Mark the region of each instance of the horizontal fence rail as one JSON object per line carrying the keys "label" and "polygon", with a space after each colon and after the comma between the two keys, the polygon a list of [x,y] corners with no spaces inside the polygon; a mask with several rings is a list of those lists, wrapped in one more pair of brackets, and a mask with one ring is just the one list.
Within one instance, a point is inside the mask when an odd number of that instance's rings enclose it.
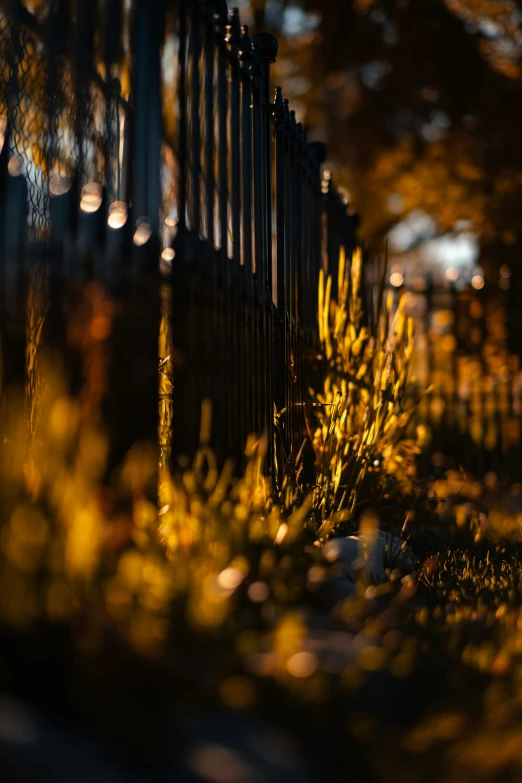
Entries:
{"label": "horizontal fence rail", "polygon": [[109,361],[102,411],[112,434],[115,463],[137,439],[159,439],[163,460],[194,451],[200,439],[200,407],[207,398],[213,402],[212,444],[220,456],[240,455],[249,433],[266,434],[271,465],[275,410],[283,449],[299,448],[304,432],[303,404],[317,347],[316,290],[321,265],[334,274],[341,246],[349,255],[355,244],[356,220],[333,185],[330,173],[321,171],[327,153],[322,145],[310,143],[280,90],[272,88],[270,70],[277,56],[277,40],[264,32],[252,37],[226,2],[118,0],[57,0],[39,5],[37,14],[21,0],[0,0],[0,312],[6,382],[25,384],[32,431],[37,430],[37,400],[40,381],[39,359],[44,345],[60,346],[69,359],[72,386],[80,387],[84,370],[69,341],[71,313],[77,312],[86,285],[111,301],[111,328],[106,340]]}

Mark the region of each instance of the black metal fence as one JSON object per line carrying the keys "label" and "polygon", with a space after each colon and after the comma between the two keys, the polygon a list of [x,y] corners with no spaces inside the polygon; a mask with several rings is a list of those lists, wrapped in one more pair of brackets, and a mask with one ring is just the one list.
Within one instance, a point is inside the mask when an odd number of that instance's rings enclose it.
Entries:
{"label": "black metal fence", "polygon": [[429,276],[417,278],[414,285],[397,292],[397,296],[407,294],[409,298],[409,313],[415,319],[416,329],[413,374],[417,376],[422,389],[432,388],[422,401],[417,420],[427,426],[430,433],[430,446],[425,452],[422,463],[423,470],[429,472],[434,466],[442,469],[461,466],[478,477],[490,472],[519,481],[522,469],[522,376],[519,357],[510,351],[508,336],[508,295],[497,286],[487,284],[478,291],[469,285],[459,288],[453,283],[435,284]]}
{"label": "black metal fence", "polygon": [[273,433],[274,410],[278,410],[283,446],[299,443],[303,428],[302,404],[316,342],[316,289],[320,264],[336,265],[341,245],[349,252],[354,244],[355,219],[333,186],[329,172],[323,174],[324,146],[310,143],[280,91],[271,87],[270,66],[277,56],[277,40],[265,33],[250,38],[237,13],[218,0],[103,0],[50,0],[37,6],[17,0],[0,0],[0,310],[6,380],[25,382],[29,399],[38,388],[38,357],[44,344],[56,344],[68,351],[66,311],[79,302],[84,284],[102,283],[114,302],[112,329],[107,339],[111,360],[103,411],[112,433],[116,459],[135,439],[158,437],[158,334],[160,338],[160,444],[166,453],[191,453],[199,440],[201,401],[213,400],[213,444],[221,455],[241,453],[248,433]]}

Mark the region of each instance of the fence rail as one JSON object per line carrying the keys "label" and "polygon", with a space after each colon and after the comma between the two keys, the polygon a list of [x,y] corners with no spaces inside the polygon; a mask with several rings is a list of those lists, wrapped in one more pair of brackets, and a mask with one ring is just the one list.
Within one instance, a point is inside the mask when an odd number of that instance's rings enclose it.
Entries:
{"label": "fence rail", "polygon": [[249,432],[272,434],[274,409],[279,410],[283,445],[299,443],[303,428],[302,401],[308,383],[307,368],[316,349],[316,288],[320,265],[336,265],[341,245],[349,252],[354,244],[355,219],[333,186],[329,172],[323,173],[324,146],[310,143],[279,89],[271,87],[270,68],[277,55],[277,40],[262,32],[251,39],[236,10],[217,0],[168,0],[155,2],[112,0],[57,0],[39,5],[38,15],[23,0],[0,0],[0,304],[6,379],[25,383],[33,404],[39,382],[38,361],[43,344],[67,345],[66,302],[78,303],[82,285],[98,280],[109,291],[115,306],[108,348],[112,356],[104,407],[118,457],[137,438],[155,439],[158,425],[158,338],[160,334],[160,443],[165,453],[191,453],[198,442],[201,400],[213,400],[213,442],[219,454],[240,454]]}

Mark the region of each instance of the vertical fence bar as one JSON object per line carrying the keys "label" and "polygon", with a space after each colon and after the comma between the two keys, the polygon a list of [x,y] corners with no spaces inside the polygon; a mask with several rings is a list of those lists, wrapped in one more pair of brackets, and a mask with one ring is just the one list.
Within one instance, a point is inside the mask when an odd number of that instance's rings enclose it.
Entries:
{"label": "vertical fence bar", "polygon": [[119,148],[118,119],[120,86],[114,72],[122,57],[121,36],[123,13],[122,0],[108,0],[105,5],[104,32],[105,96],[105,181],[108,208],[115,201],[119,200]]}
{"label": "vertical fence bar", "polygon": [[297,236],[298,232],[297,219],[297,189],[296,166],[296,129],[295,114],[289,110],[288,101],[285,101],[288,120],[288,224],[288,267],[289,335],[290,347],[288,359],[288,382],[289,386],[288,405],[288,424],[290,446],[294,441],[296,422],[296,387],[295,380],[297,345],[297,334],[296,330],[297,318]]}
{"label": "vertical fence bar", "polygon": [[293,333],[293,308],[294,304],[293,289],[293,260],[294,238],[294,190],[292,178],[292,164],[293,146],[291,122],[288,100],[284,99],[283,104],[284,152],[284,180],[285,184],[284,195],[284,203],[285,215],[284,220],[286,240],[285,259],[286,325],[286,352],[285,356],[286,406],[286,445],[288,454],[292,444],[292,428],[294,411],[293,406],[293,352],[294,348]]}
{"label": "vertical fence bar", "polygon": [[229,268],[227,263],[228,255],[228,151],[227,115],[228,111],[227,55],[223,40],[222,24],[219,24],[219,39],[217,77],[218,142],[218,163],[220,244],[222,263],[222,274],[228,279]]}
{"label": "vertical fence bar", "polygon": [[174,244],[175,256],[171,271],[172,304],[169,315],[171,321],[170,328],[174,350],[178,359],[173,365],[172,426],[173,460],[190,453],[194,446],[193,435],[186,414],[187,407],[190,403],[188,377],[190,373],[187,327],[189,327],[190,310],[188,292],[191,272],[190,268],[189,247],[187,223],[187,205],[188,119],[187,80],[187,52],[188,32],[187,5],[185,0],[176,0],[178,51],[177,95],[176,112],[177,117],[178,183],[177,192],[178,220],[177,231]]}
{"label": "vertical fence bar", "polygon": [[[83,187],[89,182],[90,165],[88,149],[88,124],[91,120],[92,116],[90,88],[90,78],[94,68],[95,8],[90,0],[82,0],[78,3],[74,43],[75,57],[73,62],[74,70],[74,79],[73,84],[75,104],[75,121],[74,128],[77,153],[77,163],[75,179],[73,181],[73,191],[76,190],[76,198],[81,199]],[[74,213],[77,223],[75,227],[76,235],[75,251],[72,256],[69,273],[74,281],[79,281],[83,278],[85,263],[85,243],[80,243],[80,223],[77,204]]]}
{"label": "vertical fence bar", "polygon": [[22,386],[25,374],[25,302],[27,243],[27,186],[17,158],[18,144],[22,140],[18,130],[20,108],[19,104],[21,88],[19,81],[21,18],[22,9],[19,0],[12,0],[8,3],[10,44],[7,57],[7,82],[2,85],[6,113],[5,124],[0,135],[0,330],[4,389],[13,384]]}
{"label": "vertical fence bar", "polygon": [[274,391],[276,407],[281,412],[280,425],[280,430],[283,437],[284,457],[288,452],[288,429],[286,422],[288,417],[287,402],[287,394],[288,380],[287,371],[288,333],[287,268],[288,234],[286,221],[287,215],[287,192],[286,163],[287,145],[286,138],[287,132],[285,124],[285,105],[282,97],[281,88],[277,87],[274,105],[275,131],[276,197],[276,250],[277,272],[277,306],[281,323],[279,353],[275,358],[275,378]]}
{"label": "vertical fence bar", "polygon": [[[319,353],[317,321],[317,311],[316,300],[318,288],[318,280],[321,261],[321,223],[322,219],[321,206],[321,187],[319,166],[320,164],[318,152],[313,145],[309,143],[310,173],[308,194],[309,204],[308,222],[309,226],[309,259],[308,310],[309,346],[308,360],[305,380],[307,388],[317,388],[317,380],[315,375],[316,357]],[[305,423],[308,427],[307,408],[304,407]]]}
{"label": "vertical fence bar", "polygon": [[324,198],[321,171],[321,167],[327,156],[326,146],[320,142],[314,142],[309,145],[312,161],[313,174],[311,192],[311,212],[312,216],[311,223],[311,264],[312,286],[310,292],[310,309],[312,325],[313,344],[311,348],[313,361],[309,370],[310,375],[309,382],[313,387],[317,386],[318,381],[315,370],[317,365],[316,358],[320,353],[317,329],[317,297],[319,274],[324,262],[323,257],[323,251],[324,233],[323,226],[326,222],[326,217],[324,213]]}
{"label": "vertical fence bar", "polygon": [[[68,4],[62,0],[58,0],[50,6],[46,24],[47,64],[46,82],[47,108],[46,158],[47,174],[49,178],[58,178],[59,155],[58,144],[58,126],[60,115],[64,110],[64,97],[62,91],[61,72],[64,66],[65,48],[69,36],[68,13]],[[62,232],[64,226],[59,225],[60,221],[57,213],[63,205],[58,203],[51,195],[50,214],[51,224],[50,228],[49,279],[49,296],[48,338],[55,342],[64,336],[61,322],[60,311],[63,305],[63,259]]]}
{"label": "vertical fence bar", "polygon": [[256,394],[255,430],[258,435],[262,435],[265,427],[265,419],[264,414],[266,403],[264,377],[264,351],[263,347],[264,333],[264,309],[265,295],[264,282],[265,270],[263,216],[262,113],[261,79],[262,75],[261,59],[257,47],[252,40],[251,58],[252,62],[251,74],[253,153],[253,201],[254,223],[254,256],[255,264],[254,287],[255,304],[253,312],[255,337],[254,342],[255,365],[254,369]]}
{"label": "vertical fence bar", "polygon": [[21,386],[24,380],[25,370],[25,282],[23,272],[28,249],[27,214],[27,186],[23,174],[14,176],[9,173],[9,152],[10,124],[8,119],[4,132],[4,140],[0,155],[0,330],[2,357],[3,388],[8,388],[14,384]]}
{"label": "vertical fence bar", "polygon": [[204,144],[205,166],[204,176],[205,180],[206,214],[206,235],[209,254],[213,257],[215,237],[214,215],[215,193],[214,151],[215,147],[214,126],[214,30],[210,19],[205,19],[204,30],[204,106],[205,128],[205,140]]}
{"label": "vertical fence bar", "polygon": [[[9,155],[9,135],[10,131],[9,116],[7,116],[3,126],[0,141],[1,146],[0,151],[0,335],[3,344],[7,325],[7,308],[6,273],[7,257],[6,238],[7,228],[8,180],[9,175],[8,171]],[[5,368],[5,355],[2,360],[2,364]]]}
{"label": "vertical fence bar", "polygon": [[203,260],[200,253],[200,238],[202,234],[201,217],[201,161],[200,62],[202,49],[201,22],[200,10],[197,2],[191,2],[188,7],[187,75],[188,79],[189,121],[189,136],[187,144],[189,154],[188,167],[188,191],[187,204],[190,231],[186,237],[191,268],[185,295],[188,301],[188,317],[185,324],[180,324],[179,329],[186,329],[186,366],[189,408],[182,413],[187,421],[191,435],[192,449],[197,447],[205,370],[202,363],[205,334],[209,328],[207,309],[204,305],[204,283],[202,276]]}
{"label": "vertical fence bar", "polygon": [[[303,323],[303,372],[301,380],[302,398],[302,414],[303,436],[306,432],[306,401],[308,392],[310,371],[312,360],[313,341],[312,302],[311,298],[313,285],[312,264],[313,241],[312,226],[313,217],[312,204],[313,180],[313,164],[310,147],[307,143],[303,151],[303,256],[302,263],[303,285],[303,309],[302,313]],[[316,188],[320,187],[317,181]]]}
{"label": "vertical fence bar", "polygon": [[242,67],[241,92],[241,214],[242,251],[244,280],[243,296],[245,309],[242,329],[245,335],[244,372],[247,391],[245,399],[245,426],[244,439],[256,431],[254,413],[257,403],[255,378],[252,373],[255,366],[255,322],[253,316],[254,301],[253,296],[252,199],[252,154],[251,77],[252,59],[251,44],[247,26],[243,26],[241,30],[240,49],[240,56]]}
{"label": "vertical fence bar", "polygon": [[199,69],[202,47],[200,21],[197,3],[191,3],[189,46],[189,60],[191,64],[190,97],[190,169],[191,173],[190,214],[190,227],[196,238],[200,236],[201,232],[201,125],[200,102],[200,78]]}
{"label": "vertical fence bar", "polygon": [[133,56],[132,70],[133,128],[133,165],[131,173],[132,190],[135,201],[135,213],[138,217],[147,218],[150,234],[147,241],[133,247],[133,265],[118,294],[119,310],[113,326],[111,352],[113,357],[110,373],[110,393],[105,406],[106,420],[110,426],[112,436],[111,465],[118,464],[128,449],[136,442],[145,441],[158,445],[158,347],[160,316],[159,259],[160,158],[162,133],[160,81],[160,58],[164,27],[163,4],[150,4],[145,0],[135,0],[133,6],[132,30]]}
{"label": "vertical fence bar", "polygon": [[297,206],[299,217],[297,241],[296,274],[296,289],[297,311],[296,327],[297,345],[296,374],[296,400],[297,404],[296,419],[295,447],[298,451],[302,441],[304,428],[303,411],[303,359],[304,315],[303,282],[305,263],[305,226],[304,222],[305,210],[305,181],[306,173],[305,168],[306,140],[302,124],[297,123],[298,162],[297,174],[298,194],[298,202]]}
{"label": "vertical fence bar", "polygon": [[232,255],[234,266],[234,271],[238,271],[241,255],[241,222],[240,199],[241,172],[240,165],[240,154],[241,150],[239,142],[240,136],[240,64],[239,59],[240,31],[237,13],[237,9],[231,9],[228,16],[227,41],[229,48],[231,64],[230,71],[230,143],[231,203]]}
{"label": "vertical fence bar", "polygon": [[225,38],[227,19],[226,11],[224,8],[218,17],[216,14],[216,28],[218,37],[217,62],[217,114],[218,136],[218,189],[220,264],[218,297],[220,344],[220,359],[221,371],[216,362],[217,397],[219,414],[219,419],[217,423],[220,428],[218,433],[218,441],[222,450],[221,457],[228,450],[230,441],[229,432],[230,421],[233,414],[230,397],[228,393],[231,374],[231,354],[230,347],[231,317],[230,296],[231,286],[230,267],[228,257],[228,246],[229,242],[228,223],[229,180],[228,161],[228,57],[225,45]]}
{"label": "vertical fence bar", "polygon": [[185,250],[184,246],[185,242],[187,202],[187,128],[188,124],[187,111],[187,15],[186,4],[184,0],[178,0],[177,8],[178,12],[179,69],[177,94],[178,94],[177,110],[178,116],[178,165],[179,175],[178,198],[178,225],[177,242],[178,250],[183,254]]}
{"label": "vertical fence bar", "polygon": [[263,339],[265,371],[264,376],[264,413],[263,430],[267,437],[267,463],[269,470],[273,470],[273,427],[274,405],[273,376],[273,312],[272,289],[272,157],[271,153],[272,141],[272,127],[270,91],[270,65],[275,62],[278,50],[277,39],[266,33],[260,33],[254,37],[253,42],[259,54],[261,62],[260,95],[260,148],[262,171],[260,196],[262,201],[261,212],[261,225],[264,269],[263,279],[258,280],[263,292],[262,299]]}
{"label": "vertical fence bar", "polygon": [[228,11],[227,34],[226,38],[230,57],[230,114],[229,121],[230,143],[230,194],[232,257],[231,326],[231,381],[232,387],[230,396],[231,404],[230,437],[232,454],[240,456],[245,425],[244,414],[245,385],[243,375],[242,336],[242,294],[241,243],[241,176],[240,159],[241,155],[240,136],[240,79],[241,75],[239,58],[240,30],[237,8]]}
{"label": "vertical fence bar", "polygon": [[[213,399],[215,358],[213,355],[214,341],[209,339],[209,334],[214,334],[216,329],[216,282],[217,276],[215,246],[215,199],[216,191],[214,157],[215,151],[215,121],[214,117],[215,97],[215,33],[213,20],[209,9],[204,9],[200,19],[203,31],[203,56],[202,85],[204,128],[204,137],[203,141],[204,157],[203,179],[204,183],[205,213],[206,242],[205,247],[201,249],[199,265],[203,270],[202,290],[203,298],[201,315],[206,331],[201,351],[202,371],[202,382],[201,397],[205,399]],[[216,410],[214,417],[213,435],[215,430]]]}

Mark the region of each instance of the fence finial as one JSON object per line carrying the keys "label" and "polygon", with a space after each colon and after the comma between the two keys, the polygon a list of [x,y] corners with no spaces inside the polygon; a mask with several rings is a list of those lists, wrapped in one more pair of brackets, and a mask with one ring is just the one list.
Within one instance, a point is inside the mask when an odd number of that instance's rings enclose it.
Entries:
{"label": "fence finial", "polygon": [[327,158],[327,147],[324,143],[319,141],[309,142],[309,147],[314,155],[316,160],[319,165],[323,164]]}
{"label": "fence finial", "polygon": [[270,63],[275,63],[277,57],[279,45],[277,39],[269,33],[262,32],[255,35],[252,40],[252,44],[256,47],[262,61],[267,61]]}
{"label": "fence finial", "polygon": [[238,8],[232,8],[228,10],[227,25],[226,27],[227,31],[227,41],[232,47],[236,55],[239,49],[241,32],[239,13]]}

